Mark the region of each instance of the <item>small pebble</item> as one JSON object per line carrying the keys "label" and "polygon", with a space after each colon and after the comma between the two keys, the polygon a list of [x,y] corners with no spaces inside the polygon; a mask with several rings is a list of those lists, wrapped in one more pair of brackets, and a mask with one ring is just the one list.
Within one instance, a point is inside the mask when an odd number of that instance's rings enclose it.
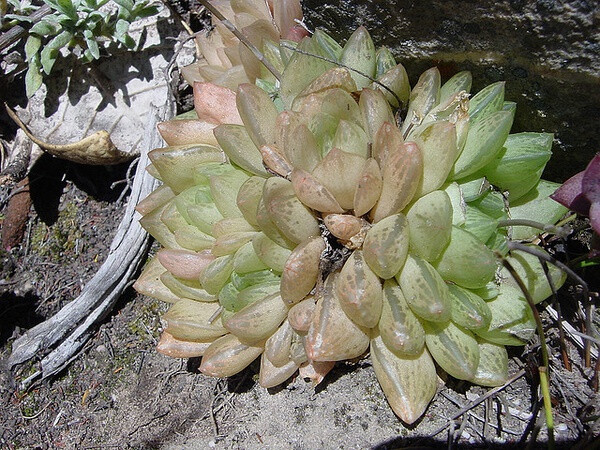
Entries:
{"label": "small pebble", "polygon": [[556,426],[555,428],[557,431],[564,432],[568,430],[568,428],[567,424],[563,423],[561,423],[557,425]]}
{"label": "small pebble", "polygon": [[96,347],[96,351],[99,353],[106,353],[107,351],[107,349],[105,345],[101,344]]}

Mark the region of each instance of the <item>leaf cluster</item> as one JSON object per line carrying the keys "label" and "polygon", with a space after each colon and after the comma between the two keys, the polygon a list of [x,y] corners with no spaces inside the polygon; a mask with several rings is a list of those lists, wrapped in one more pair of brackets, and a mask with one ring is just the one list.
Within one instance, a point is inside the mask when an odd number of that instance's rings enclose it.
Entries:
{"label": "leaf cluster", "polygon": [[139,19],[157,14],[159,9],[148,0],[42,0],[52,11],[34,24],[31,14],[41,7],[33,5],[30,0],[7,0],[14,12],[3,15],[2,21],[11,25],[29,26],[29,35],[25,44],[25,57],[29,67],[25,77],[26,91],[29,98],[37,91],[43,82],[44,76],[50,74],[62,48],[77,55],[83,62],[87,63],[100,58],[102,51],[106,51],[111,44],[116,44],[120,48],[135,49],[136,43],[129,33],[130,24]]}

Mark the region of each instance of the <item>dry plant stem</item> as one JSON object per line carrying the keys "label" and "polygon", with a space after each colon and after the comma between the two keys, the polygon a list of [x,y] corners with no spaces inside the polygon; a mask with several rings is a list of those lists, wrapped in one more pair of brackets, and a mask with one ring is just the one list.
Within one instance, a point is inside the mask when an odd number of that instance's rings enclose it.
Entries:
{"label": "dry plant stem", "polygon": [[[161,145],[159,134],[155,131],[147,136],[136,172],[131,192],[124,216],[113,239],[108,257],[95,275],[86,285],[79,296],[64,307],[54,316],[31,329],[13,343],[13,351],[8,361],[10,366],[22,363],[34,357],[42,357],[40,370],[22,383],[30,383],[39,376],[45,378],[62,370],[78,353],[95,331],[94,325],[107,315],[124,290],[130,285],[130,281],[143,261],[147,251],[148,236],[138,222],[138,215],[134,209],[138,202],[145,197],[157,187],[157,182],[144,170],[148,162],[147,151]],[[149,115],[149,122],[146,129],[155,130],[158,122],[172,117],[174,106],[169,100],[158,112]]]}
{"label": "dry plant stem", "polygon": [[[181,16],[173,6],[169,0],[162,0],[163,5],[165,5],[174,18],[175,17],[188,34],[190,36],[194,36],[194,32],[189,25]],[[194,41],[196,53],[196,58],[201,58],[202,54],[200,47],[197,41],[195,39]]]}
{"label": "dry plant stem", "polygon": [[521,377],[525,374],[525,370],[522,369],[510,378],[506,383],[502,385],[492,389],[483,394],[458,411],[452,416],[449,418],[448,423],[438,428],[431,433],[430,438],[438,434],[447,428],[452,422],[478,405],[482,402],[491,397],[497,393],[501,391]]}
{"label": "dry plant stem", "polygon": [[281,79],[281,75],[278,71],[251,42],[228,20],[207,0],[200,0],[200,3],[222,22],[224,26],[230,30],[255,56],[273,75],[279,82]]}
{"label": "dry plant stem", "polygon": [[[529,247],[523,244],[517,242],[509,241],[508,246],[509,250],[518,250],[523,251],[538,257],[540,260],[544,260],[554,265],[565,272],[569,276],[577,282],[582,288],[585,305],[585,329],[586,333],[590,333],[592,328],[592,305],[590,299],[589,289],[586,282],[571,269],[566,265],[547,254],[535,248]],[[585,357],[585,367],[591,367],[591,343],[586,340],[584,349]]]}
{"label": "dry plant stem", "polygon": [[538,229],[544,232],[554,234],[561,237],[566,237],[572,230],[568,227],[563,227],[555,225],[548,224],[544,224],[536,221],[525,219],[508,219],[506,220],[500,220],[498,223],[498,227],[503,228],[505,227],[522,226],[530,227]]}
{"label": "dry plant stem", "polygon": [[545,338],[545,334],[539,313],[531,296],[523,281],[509,261],[503,258],[502,262],[504,266],[510,273],[522,291],[532,311],[534,317],[539,338],[543,364],[538,368],[540,380],[540,384],[543,398],[546,421],[548,432],[548,448],[554,449],[554,431],[550,393],[548,388],[549,382],[548,374],[549,364],[549,356]]}
{"label": "dry plant stem", "polygon": [[565,339],[565,334],[563,326],[562,313],[561,314],[560,304],[557,299],[557,295],[556,288],[552,279],[549,273],[549,269],[546,261],[539,259],[540,263],[543,269],[547,280],[552,291],[552,303],[556,308],[558,315],[557,321],[559,334],[559,340],[564,367],[569,371],[572,371],[571,363],[570,363],[567,351]]}
{"label": "dry plant stem", "polygon": [[[2,51],[16,42],[27,34],[28,30],[18,25],[16,25],[0,35],[0,51]],[[30,15],[33,24],[39,22],[43,17],[47,15],[52,11],[49,5],[44,5]]]}
{"label": "dry plant stem", "polygon": [[[571,339],[579,348],[584,349],[585,347],[585,341],[590,339],[590,336],[580,333],[576,330],[567,322],[563,322],[563,326],[566,333]],[[554,320],[558,320],[558,312],[552,306],[548,305],[545,309]],[[595,348],[591,348],[591,354],[594,358],[598,358],[598,352]]]}

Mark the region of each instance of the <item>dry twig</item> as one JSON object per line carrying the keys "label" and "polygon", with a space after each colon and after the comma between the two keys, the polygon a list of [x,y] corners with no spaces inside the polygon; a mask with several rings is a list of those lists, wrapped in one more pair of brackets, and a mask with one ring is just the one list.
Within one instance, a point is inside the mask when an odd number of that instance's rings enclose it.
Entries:
{"label": "dry twig", "polygon": [[[139,201],[150,193],[158,184],[145,170],[147,163],[147,151],[160,145],[160,138],[157,132],[147,134],[145,145],[146,152],[141,155],[135,176],[130,197],[124,215],[111,245],[108,257],[97,273],[86,285],[79,296],[60,310],[56,315],[29,330],[13,343],[13,352],[9,359],[9,366],[15,366],[39,355],[46,355],[42,358],[39,370],[23,382],[26,386],[39,377],[45,378],[58,372],[71,362],[95,331],[94,325],[107,315],[126,287],[142,262],[147,252],[148,235],[138,222],[135,207]],[[169,100],[159,111],[149,115],[148,130],[155,130],[156,123],[171,116],[174,104]]]}

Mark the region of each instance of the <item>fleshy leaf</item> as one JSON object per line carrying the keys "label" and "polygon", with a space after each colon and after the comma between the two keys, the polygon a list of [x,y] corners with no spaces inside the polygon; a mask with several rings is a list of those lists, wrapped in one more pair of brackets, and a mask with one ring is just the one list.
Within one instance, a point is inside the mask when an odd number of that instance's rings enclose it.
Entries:
{"label": "fleshy leaf", "polygon": [[242,121],[236,106],[236,96],[235,92],[227,88],[210,83],[202,83],[196,82],[194,85],[194,103],[196,112],[200,120],[217,125],[224,124],[236,124],[241,125]]}
{"label": "fleshy leaf", "polygon": [[226,124],[227,125],[220,125],[214,129],[214,133],[217,140],[222,149],[233,162],[242,168],[256,175],[264,176],[268,176],[269,174],[264,167],[262,161],[262,156],[243,126]]}
{"label": "fleshy leaf", "polygon": [[252,344],[266,339],[274,333],[286,317],[288,309],[283,302],[280,295],[276,293],[248,305],[243,308],[227,319],[224,323],[225,328],[230,332],[238,337],[242,343]]}
{"label": "fleshy leaf", "polygon": [[423,323],[426,335],[425,340],[429,351],[435,360],[447,373],[456,378],[466,380],[473,379],[480,361],[479,346],[474,336],[469,332],[460,328],[452,322],[441,323],[425,322]]}
{"label": "fleshy leaf", "polygon": [[371,78],[375,75],[376,65],[376,61],[375,48],[372,40],[368,32],[365,27],[361,26],[355,30],[346,43],[344,47],[339,61],[345,66],[356,71],[349,71],[356,84],[359,90],[370,85],[371,80],[362,75],[363,74]]}
{"label": "fleshy leaf", "polygon": [[[515,202],[510,204],[510,215],[512,219],[528,219],[547,224],[554,224],[567,212],[566,208],[552,200],[549,196],[556,190],[559,184],[543,180],[540,180],[534,188]],[[512,238],[516,240],[528,239],[539,234],[539,230],[529,227],[513,227],[512,234]]]}
{"label": "fleshy leaf", "polygon": [[446,284],[437,271],[429,263],[422,259],[409,254],[403,267],[400,273],[395,276],[406,300],[413,312],[422,318],[430,321],[443,322],[449,320],[451,311],[451,303],[448,288]]}
{"label": "fleshy leaf", "polygon": [[338,273],[331,273],[325,281],[322,291],[318,300],[315,315],[305,340],[305,347],[308,358],[315,361],[335,361],[355,358],[363,354],[369,346],[368,330],[354,323],[344,312],[341,307],[336,288]]}
{"label": "fleshy leaf", "polygon": [[437,376],[434,363],[428,351],[424,348],[418,356],[410,356],[400,357],[388,349],[379,337],[371,340],[371,355],[374,371],[389,403],[396,414],[407,424],[411,424],[421,417],[435,393],[437,388]]}
{"label": "fleshy leaf", "polygon": [[318,222],[307,207],[301,203],[295,194],[291,182],[277,177],[268,178],[264,186],[263,195],[265,205],[271,219],[284,236],[295,243],[300,243],[311,237],[320,235]]}
{"label": "fleshy leaf", "polygon": [[[527,288],[533,300],[536,304],[541,302],[552,295],[552,290],[544,271],[542,265],[537,257],[529,253],[517,250],[513,250],[506,258],[515,270]],[[556,290],[560,288],[566,280],[567,274],[552,264],[548,264],[549,275]],[[519,286],[507,269],[503,267],[501,274],[504,284],[512,286],[517,290]],[[538,246],[533,245],[532,248],[538,252],[547,253]]]}
{"label": "fleshy leaf", "polygon": [[421,353],[425,344],[425,332],[419,320],[411,310],[400,288],[394,279],[385,280],[383,287],[383,307],[380,322],[379,320],[378,327],[381,337],[387,348],[399,355],[417,355]]}
{"label": "fleshy leaf", "polygon": [[211,323],[209,320],[219,308],[218,303],[213,303],[199,302],[187,299],[183,299],[172,305],[166,314],[162,317],[167,323],[166,331],[178,339],[196,341],[205,341],[217,338],[227,333],[227,330],[221,326],[221,322],[217,319]]}
{"label": "fleshy leaf", "polygon": [[473,174],[494,159],[502,147],[509,133],[513,120],[514,116],[511,112],[503,111],[497,111],[483,117],[476,122],[471,124],[469,130],[464,147],[455,164],[451,175],[452,179],[459,179]]}
{"label": "fleshy leaf", "polygon": [[439,259],[433,263],[437,270],[444,279],[451,281],[463,287],[470,288],[480,288],[486,285],[489,281],[493,279],[498,264],[496,258],[491,250],[490,250],[473,235],[459,227],[453,226],[449,244],[444,251]]}
{"label": "fleshy leaf", "polygon": [[231,376],[243,370],[263,352],[263,345],[249,346],[241,343],[237,337],[231,334],[227,334],[213,342],[205,352],[199,369],[203,374],[222,378]]}
{"label": "fleshy leaf", "polygon": [[446,180],[456,159],[458,152],[456,129],[455,125],[446,121],[439,121],[424,125],[420,128],[416,129],[410,137],[416,142],[421,151],[423,162],[423,174],[416,193],[416,197],[420,197],[441,187]]}
{"label": "fleshy leaf", "polygon": [[378,164],[376,160],[370,157],[365,163],[361,174],[358,180],[354,194],[353,206],[354,208],[354,214],[359,217],[362,216],[370,211],[376,203],[380,196],[382,187],[382,175]]}
{"label": "fleshy leaf", "polygon": [[320,212],[339,213],[345,212],[339,204],[331,192],[322,184],[318,181],[309,173],[301,169],[294,169],[291,174],[292,185],[297,196],[300,201],[307,206]]}
{"label": "fleshy leaf", "polygon": [[365,163],[365,159],[358,155],[352,153],[348,153],[334,147],[323,159],[314,170],[312,175],[332,194],[343,209],[352,209],[354,205],[354,194]]}
{"label": "fleshy leaf", "polygon": [[478,339],[480,357],[478,366],[474,376],[470,381],[479,385],[492,387],[504,385],[508,378],[508,354],[506,348],[502,345],[495,344]]}
{"label": "fleshy leaf", "polygon": [[386,279],[394,277],[401,269],[408,253],[409,241],[409,228],[406,217],[400,213],[385,218],[378,222],[368,231],[363,244],[363,252],[365,261],[374,272],[380,277]]}
{"label": "fleshy leaf", "polygon": [[510,194],[509,199],[514,201],[526,193],[537,184],[546,163],[550,159],[553,135],[548,133],[520,133],[509,135],[504,143],[503,147],[493,160],[484,167],[481,171],[491,183],[503,190],[508,190]]}
{"label": "fleshy leaf", "polygon": [[379,279],[366,262],[362,250],[355,250],[346,261],[337,279],[337,297],[339,298],[340,304],[346,315],[356,323],[367,328],[373,328],[377,323],[381,315],[382,305],[382,287]]}
{"label": "fleshy leaf", "polygon": [[407,213],[408,225],[410,236],[410,247],[413,254],[422,258],[428,261],[433,261],[438,258],[449,242],[452,229],[453,210],[450,198],[446,192],[437,190],[430,193],[418,199],[410,208]]}
{"label": "fleshy leaf", "polygon": [[440,92],[440,98],[439,102],[442,103],[451,97],[458,92],[463,91],[470,92],[472,83],[472,74],[468,71],[461,71],[455,75],[442,85]]}
{"label": "fleshy leaf", "polygon": [[501,345],[522,345],[528,340],[532,338],[535,332],[535,322],[530,308],[525,299],[520,291],[511,286],[501,285],[499,295],[494,299],[487,302],[491,312],[491,320],[488,328],[477,329],[473,330],[477,335],[490,342]]}
{"label": "fleshy leaf", "polygon": [[382,190],[379,200],[371,212],[373,222],[377,222],[390,215],[397,213],[406,207],[412,199],[418,187],[422,177],[423,167],[423,163],[422,154],[418,146],[413,142],[406,142],[397,150],[389,154],[385,162],[382,172]]}
{"label": "fleshy leaf", "polygon": [[267,93],[255,85],[249,84],[243,84],[238,87],[236,102],[238,110],[247,132],[258,149],[264,145],[270,145],[275,143],[275,124],[278,113],[274,104]]}
{"label": "fleshy leaf", "polygon": [[281,284],[281,296],[284,302],[289,305],[296,303],[303,299],[312,290],[316,283],[319,275],[319,264],[322,252],[325,250],[325,241],[319,236],[308,239],[293,250],[286,262],[282,273]]}

